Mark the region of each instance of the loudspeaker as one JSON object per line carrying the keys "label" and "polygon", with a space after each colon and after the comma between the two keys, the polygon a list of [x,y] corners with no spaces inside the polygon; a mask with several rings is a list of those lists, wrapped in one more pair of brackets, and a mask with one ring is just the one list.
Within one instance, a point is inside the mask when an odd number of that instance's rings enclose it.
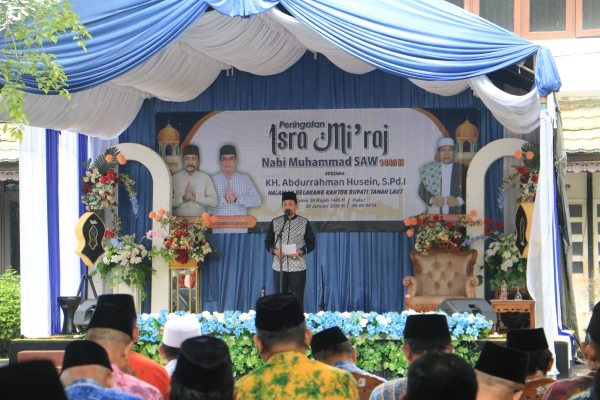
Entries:
{"label": "loudspeaker", "polygon": [[465,312],[473,314],[482,314],[486,320],[491,320],[495,325],[497,322],[497,318],[496,314],[490,305],[485,299],[477,298],[447,298],[439,305],[439,310],[444,312],[450,316],[455,313],[463,313]]}
{"label": "loudspeaker", "polygon": [[97,299],[89,299],[84,302],[76,311],[73,320],[74,324],[79,332],[85,332],[91,320],[93,314],[96,308],[97,303]]}

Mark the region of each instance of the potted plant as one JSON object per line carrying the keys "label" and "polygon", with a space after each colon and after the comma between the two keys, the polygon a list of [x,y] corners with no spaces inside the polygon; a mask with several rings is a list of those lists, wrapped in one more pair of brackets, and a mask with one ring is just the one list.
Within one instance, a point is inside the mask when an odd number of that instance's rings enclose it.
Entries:
{"label": "potted plant", "polygon": [[107,236],[111,238],[107,248],[107,252],[102,259],[97,265],[97,269],[92,272],[92,276],[100,272],[101,277],[108,281],[110,288],[114,288],[117,285],[123,283],[130,287],[140,288],[142,301],[146,296],[144,285],[146,280],[150,278],[155,271],[153,270],[148,256],[148,252],[143,245],[135,243],[135,235],[126,235],[118,237],[114,237],[114,232],[107,229]]}
{"label": "potted plant", "polygon": [[465,227],[472,226],[483,225],[482,219],[476,219],[477,211],[473,210],[468,214],[463,214],[458,216],[455,221],[446,220],[447,216],[440,214],[429,214],[425,213],[407,218],[403,222],[407,228],[407,234],[410,238],[416,234],[415,249],[418,251],[426,251],[432,248],[443,250],[458,249],[465,250],[469,250],[470,246],[477,238],[469,239],[463,232]]}
{"label": "potted plant", "polygon": [[526,263],[520,256],[519,251],[516,245],[516,236],[514,233],[504,234],[494,230],[490,237],[492,240],[489,244],[485,252],[485,256],[484,260],[489,272],[487,279],[491,288],[500,288],[503,280],[506,281],[507,287],[512,288],[526,288]]}
{"label": "potted plant", "polygon": [[503,183],[499,190],[498,202],[501,209],[504,207],[504,200],[506,192],[509,188],[518,186],[520,194],[516,201],[519,205],[515,216],[516,238],[516,245],[522,257],[527,258],[529,246],[529,241],[534,205],[536,197],[540,165],[540,152],[538,147],[530,143],[525,143],[520,150],[515,151],[515,157],[521,161],[522,165],[512,165],[511,168],[516,172],[503,180]]}
{"label": "potted plant", "polygon": [[193,220],[182,217],[177,217],[162,209],[157,212],[152,211],[149,215],[149,217],[160,223],[161,228],[165,228],[167,232],[166,235],[159,231],[151,231],[146,234],[149,239],[155,236],[163,238],[163,244],[159,247],[154,246],[150,252],[150,257],[160,256],[168,263],[175,261],[180,264],[186,264],[192,259],[198,262],[202,262],[209,253],[216,252],[216,247],[211,247],[208,241],[209,237],[207,231],[208,229],[204,223],[204,218],[211,218],[210,214],[206,213],[201,217]]}

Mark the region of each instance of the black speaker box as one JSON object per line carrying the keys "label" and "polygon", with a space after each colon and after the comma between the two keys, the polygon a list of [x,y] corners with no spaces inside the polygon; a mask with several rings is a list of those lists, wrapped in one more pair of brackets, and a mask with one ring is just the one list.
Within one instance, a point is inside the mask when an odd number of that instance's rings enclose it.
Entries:
{"label": "black speaker box", "polygon": [[447,298],[439,305],[439,310],[444,312],[450,316],[455,313],[461,313],[482,314],[487,320],[491,320],[494,324],[498,323],[496,314],[490,305],[485,299],[477,298]]}

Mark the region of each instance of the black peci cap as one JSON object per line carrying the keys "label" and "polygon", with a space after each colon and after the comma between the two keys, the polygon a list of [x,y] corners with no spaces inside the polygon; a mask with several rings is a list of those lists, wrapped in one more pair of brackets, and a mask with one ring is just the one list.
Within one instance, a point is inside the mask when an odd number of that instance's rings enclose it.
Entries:
{"label": "black peci cap", "polygon": [[596,344],[600,344],[600,301],[594,306],[592,316],[590,322],[586,331],[592,339]]}
{"label": "black peci cap", "polygon": [[103,295],[100,295],[97,300],[97,307],[108,304],[121,307],[127,310],[135,317],[137,317],[137,313],[135,307],[134,299],[132,295],[126,294],[107,294]]}
{"label": "black peci cap", "polygon": [[270,332],[278,332],[295,327],[305,321],[303,309],[295,295],[290,293],[284,293],[280,294],[273,294],[259,298],[256,303],[256,310],[255,325],[257,329]]}
{"label": "black peci cap", "polygon": [[237,157],[237,155],[236,148],[232,145],[225,145],[220,148],[220,157],[224,155],[233,155]]}
{"label": "black peci cap", "polygon": [[50,360],[37,360],[33,361],[21,362],[0,368],[0,397],[8,399],[31,400],[68,400],[58,376],[57,369]]}
{"label": "black peci cap", "polygon": [[479,359],[473,368],[487,374],[493,376],[521,384],[524,384],[527,373],[527,369],[529,361],[529,354],[519,350],[503,347],[490,342],[486,342],[483,347]]}
{"label": "black peci cap", "polygon": [[320,351],[339,344],[343,343],[348,342],[348,338],[346,336],[340,328],[335,326],[317,333],[312,337],[311,344],[312,354],[318,353]]}
{"label": "black peci cap", "polygon": [[404,331],[404,338],[406,339],[424,337],[439,337],[450,338],[450,334],[446,316],[442,314],[419,314],[415,315],[409,315],[406,320]]}
{"label": "black peci cap", "polygon": [[193,145],[189,144],[185,146],[183,150],[182,157],[188,155],[194,155],[200,158],[199,149],[196,145]]}
{"label": "black peci cap", "polygon": [[535,329],[524,329],[508,330],[507,335],[506,346],[515,349],[527,352],[530,351],[536,351],[549,349],[549,348],[545,333],[543,328],[537,328]]}
{"label": "black peci cap", "polygon": [[233,369],[229,349],[225,342],[217,338],[206,336],[198,336],[184,341],[181,345],[176,367],[173,375],[173,379],[178,381],[182,385],[190,389],[201,392],[210,392],[231,387],[232,389],[234,384],[233,375]]}
{"label": "black peci cap", "polygon": [[296,193],[287,191],[282,193],[282,202],[288,200],[293,200],[296,204],[297,202],[297,197]]}
{"label": "black peci cap", "polygon": [[69,368],[86,365],[99,365],[107,368],[112,371],[112,369],[107,351],[100,345],[94,342],[85,340],[77,340],[68,344],[65,350],[62,366],[62,372]]}
{"label": "black peci cap", "polygon": [[110,304],[105,304],[105,305],[97,307],[88,326],[88,330],[94,328],[104,328],[117,330],[123,332],[133,339],[133,332],[134,326],[131,314],[127,309]]}

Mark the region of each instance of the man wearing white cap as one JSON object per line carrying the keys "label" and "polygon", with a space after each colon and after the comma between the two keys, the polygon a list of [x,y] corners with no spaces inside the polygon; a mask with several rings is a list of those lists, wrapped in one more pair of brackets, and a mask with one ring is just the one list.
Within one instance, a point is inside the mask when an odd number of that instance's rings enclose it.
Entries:
{"label": "man wearing white cap", "polygon": [[160,355],[164,360],[168,362],[165,368],[169,374],[172,376],[177,364],[177,360],[181,345],[185,340],[202,335],[199,321],[193,316],[184,316],[182,317],[174,318],[170,319],[165,323],[162,343],[159,348]]}
{"label": "man wearing white cap", "polygon": [[455,150],[455,144],[453,139],[449,138],[442,138],[438,144],[438,155],[439,161],[423,166],[420,170],[421,176],[421,184],[419,194],[423,201],[436,210],[429,210],[434,213],[451,214],[461,214],[465,212],[466,168],[463,164],[454,162]]}

